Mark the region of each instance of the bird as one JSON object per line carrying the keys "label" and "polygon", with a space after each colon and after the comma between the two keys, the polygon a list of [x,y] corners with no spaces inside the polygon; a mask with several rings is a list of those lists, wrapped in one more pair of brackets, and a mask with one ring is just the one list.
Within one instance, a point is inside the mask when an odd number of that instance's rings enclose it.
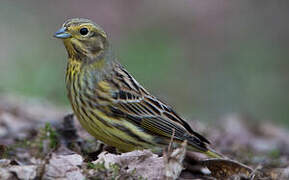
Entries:
{"label": "bird", "polygon": [[135,150],[149,149],[153,152],[160,153],[173,141],[173,144],[177,146],[186,141],[188,151],[203,153],[208,157],[213,158],[223,157],[210,147],[210,143],[205,137],[194,131],[186,121],[169,105],[154,96],[139,83],[119,62],[117,58],[114,54],[107,34],[101,26],[88,19],[82,18],[73,18],[65,21],[59,30],[53,36],[62,40],[66,49],[68,58],[65,79],[67,94],[74,113],[82,126],[89,133],[97,139],[110,146],[117,148],[119,152],[129,152]]}

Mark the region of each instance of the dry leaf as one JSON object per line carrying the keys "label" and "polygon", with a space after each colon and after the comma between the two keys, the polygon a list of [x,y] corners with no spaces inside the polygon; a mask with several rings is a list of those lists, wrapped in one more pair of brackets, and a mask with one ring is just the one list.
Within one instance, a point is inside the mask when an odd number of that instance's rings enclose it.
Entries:
{"label": "dry leaf", "polygon": [[232,160],[220,159],[210,159],[206,160],[200,161],[200,163],[202,166],[206,166],[211,172],[211,176],[212,176],[218,179],[226,179],[232,176],[237,175],[244,175],[248,177],[249,177],[253,170],[247,166],[240,163]]}

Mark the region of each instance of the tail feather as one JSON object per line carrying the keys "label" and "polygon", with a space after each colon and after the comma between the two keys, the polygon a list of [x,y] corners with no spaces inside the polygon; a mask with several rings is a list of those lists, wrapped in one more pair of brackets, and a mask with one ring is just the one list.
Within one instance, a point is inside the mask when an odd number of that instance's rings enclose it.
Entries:
{"label": "tail feather", "polygon": [[205,152],[203,153],[206,154],[208,157],[213,158],[217,158],[222,159],[225,157],[223,155],[217,152],[212,149],[209,149]]}

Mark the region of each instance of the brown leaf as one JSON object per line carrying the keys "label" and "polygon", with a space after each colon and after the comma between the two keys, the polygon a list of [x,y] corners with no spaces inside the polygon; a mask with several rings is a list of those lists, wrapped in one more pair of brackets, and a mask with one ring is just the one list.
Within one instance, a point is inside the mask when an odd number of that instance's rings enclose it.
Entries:
{"label": "brown leaf", "polygon": [[211,176],[212,176],[218,179],[225,179],[235,175],[244,175],[248,177],[249,177],[253,170],[247,166],[240,163],[232,160],[220,159],[207,159],[209,160],[204,160],[199,163],[203,166],[206,166],[211,172]]}

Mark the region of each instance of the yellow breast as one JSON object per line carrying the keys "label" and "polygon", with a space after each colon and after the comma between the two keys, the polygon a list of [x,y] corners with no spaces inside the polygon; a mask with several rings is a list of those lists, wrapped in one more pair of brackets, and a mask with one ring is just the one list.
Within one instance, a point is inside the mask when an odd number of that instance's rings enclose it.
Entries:
{"label": "yellow breast", "polygon": [[69,61],[66,74],[66,83],[68,95],[71,104],[74,112],[79,121],[84,128],[93,136],[97,139],[102,141],[106,144],[116,147],[121,151],[131,151],[137,149],[150,148],[148,144],[140,141],[130,134],[137,134],[135,135],[151,141],[152,137],[146,133],[142,132],[139,128],[125,119],[112,117],[100,110],[106,108],[102,101],[97,99],[97,97],[94,93],[97,91],[100,91],[104,93],[109,90],[109,85],[103,81],[99,82],[97,86],[95,86],[96,90],[92,92],[91,88],[86,87],[86,84],[83,79],[85,75],[80,63],[77,61]]}

